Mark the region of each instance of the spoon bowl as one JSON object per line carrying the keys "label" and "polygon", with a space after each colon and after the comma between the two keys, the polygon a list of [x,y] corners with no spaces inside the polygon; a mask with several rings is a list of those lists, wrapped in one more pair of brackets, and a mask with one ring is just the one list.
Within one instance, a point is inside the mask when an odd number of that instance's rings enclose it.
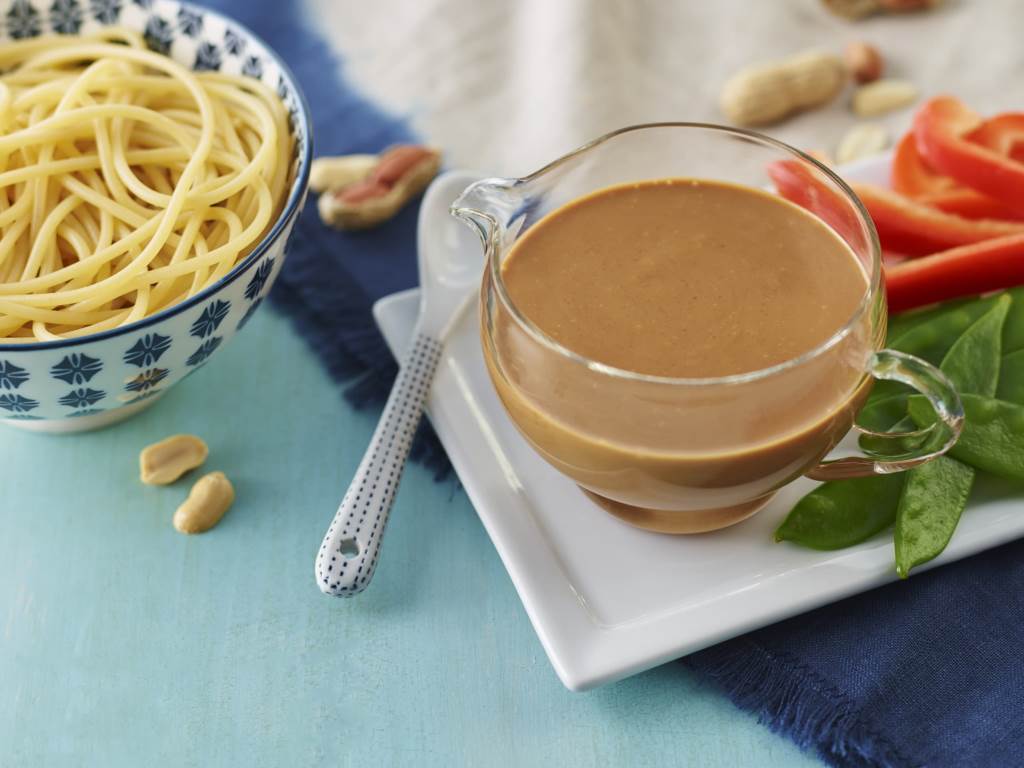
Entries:
{"label": "spoon bowl", "polygon": [[479,287],[485,259],[471,231],[451,216],[450,207],[466,187],[479,180],[480,176],[466,171],[450,171],[438,177],[426,191],[419,212],[417,241],[419,274],[421,294],[419,330],[433,335],[443,341],[453,320],[457,319],[465,305],[475,294]]}

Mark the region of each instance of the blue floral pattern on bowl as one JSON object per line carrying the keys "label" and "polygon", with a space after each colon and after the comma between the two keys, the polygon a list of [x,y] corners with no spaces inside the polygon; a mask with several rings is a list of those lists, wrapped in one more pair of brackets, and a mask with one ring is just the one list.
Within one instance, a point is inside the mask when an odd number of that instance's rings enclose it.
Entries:
{"label": "blue floral pattern on bowl", "polygon": [[200,316],[192,325],[190,329],[190,334],[202,338],[212,334],[216,330],[223,320],[228,315],[230,308],[230,302],[220,300],[216,300],[205,308]]}
{"label": "blue floral pattern on bowl", "polygon": [[81,384],[87,382],[102,369],[103,365],[100,360],[81,353],[72,353],[65,356],[50,369],[50,374],[55,378],[71,384]]}
{"label": "blue floral pattern on bowl", "polygon": [[24,368],[19,367],[5,360],[0,360],[0,389],[16,389],[23,383],[29,379],[29,375]]}
{"label": "blue floral pattern on bowl", "polygon": [[223,339],[219,337],[214,337],[203,342],[189,357],[186,361],[186,365],[191,366],[197,366],[205,363],[212,354],[220,345]]}
{"label": "blue floral pattern on bowl", "polygon": [[42,24],[39,11],[27,0],[16,0],[10,4],[6,16],[7,35],[14,39],[20,39],[37,36],[42,33]]}
{"label": "blue floral pattern on bowl", "polygon": [[39,403],[35,400],[20,394],[0,394],[0,408],[9,412],[17,414],[27,413],[37,408]]}
{"label": "blue floral pattern on bowl", "polygon": [[148,392],[154,389],[166,378],[169,373],[169,369],[159,368],[153,368],[148,370],[143,371],[134,377],[126,381],[125,386],[125,390],[129,392]]}
{"label": "blue floral pattern on bowl", "polygon": [[154,333],[142,336],[123,355],[124,362],[141,368],[154,364],[173,345],[170,337]]}
{"label": "blue floral pattern on bowl", "polygon": [[106,393],[102,391],[89,388],[79,388],[68,393],[57,400],[61,405],[68,406],[78,410],[90,407],[106,397]]}
{"label": "blue floral pattern on bowl", "polygon": [[112,25],[117,24],[121,11],[122,4],[121,0],[91,0],[90,5],[90,10],[93,17],[102,24],[107,24]]}
{"label": "blue floral pattern on bowl", "polygon": [[126,26],[143,34],[148,46],[197,71],[220,71],[258,79],[277,92],[284,102],[295,141],[292,187],[282,215],[262,243],[221,282],[182,303],[132,325],[80,339],[29,344],[5,344],[0,338],[0,419],[27,428],[55,431],[73,431],[98,427],[134,413],[206,363],[239,330],[247,324],[271,288],[285,257],[285,244],[305,196],[311,152],[308,110],[292,77],[276,55],[241,25],[205,8],[171,0],[0,0],[0,40],[32,38],[43,34],[89,33],[110,25]]}

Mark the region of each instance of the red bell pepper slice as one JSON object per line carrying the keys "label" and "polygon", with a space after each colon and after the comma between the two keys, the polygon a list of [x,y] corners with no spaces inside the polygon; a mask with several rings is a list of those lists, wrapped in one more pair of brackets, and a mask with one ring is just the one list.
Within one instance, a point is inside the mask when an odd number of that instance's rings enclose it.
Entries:
{"label": "red bell pepper slice", "polygon": [[[962,186],[951,177],[938,173],[927,164],[918,152],[913,132],[909,132],[902,137],[894,152],[891,169],[891,186],[896,191],[912,197],[937,209],[971,219],[1024,219],[1024,212],[1016,212],[1004,204],[975,190]],[[1006,115],[987,121],[975,131],[987,131],[980,137],[999,146],[1012,146],[1018,139],[1024,142],[1024,115],[1010,123],[1001,121]],[[975,141],[973,132],[970,137]]]}
{"label": "red bell pepper slice", "polygon": [[1024,113],[1003,113],[984,121],[979,127],[969,133],[967,137],[971,142],[985,146],[1004,156],[1019,162],[1024,162]]}
{"label": "red bell pepper slice", "polygon": [[852,247],[859,248],[865,241],[865,233],[850,201],[837,189],[827,182],[825,176],[806,162],[795,160],[780,160],[769,164],[765,170],[781,196],[807,210],[821,219]]}
{"label": "red bell pepper slice", "polygon": [[927,205],[886,189],[867,184],[853,184],[853,188],[869,212],[877,230],[882,247],[887,250],[911,256],[920,256],[958,246],[1012,234],[1024,233],[1024,223],[987,219],[972,220],[938,210]]}
{"label": "red bell pepper slice", "polygon": [[910,196],[939,193],[958,187],[957,182],[948,176],[938,173],[927,164],[918,152],[913,133],[908,131],[898,143],[894,152],[891,167],[890,184],[895,191]]}
{"label": "red bell pepper slice", "polygon": [[914,199],[931,207],[969,219],[989,219],[1020,220],[1024,219],[1024,211],[1015,211],[999,201],[966,187],[958,187],[944,191],[920,195]]}
{"label": "red bell pepper slice", "polygon": [[955,248],[921,258],[907,261],[884,269],[889,311],[898,312],[961,296],[971,295],[1024,284],[1024,234],[1004,237]]}
{"label": "red bell pepper slice", "polygon": [[917,148],[928,164],[937,170],[952,177],[960,183],[986,194],[1017,210],[1024,210],[1024,163],[1018,162],[983,144],[970,140],[968,136],[984,125],[978,115],[954,98],[944,96],[934,98],[924,104],[915,115],[913,129]]}

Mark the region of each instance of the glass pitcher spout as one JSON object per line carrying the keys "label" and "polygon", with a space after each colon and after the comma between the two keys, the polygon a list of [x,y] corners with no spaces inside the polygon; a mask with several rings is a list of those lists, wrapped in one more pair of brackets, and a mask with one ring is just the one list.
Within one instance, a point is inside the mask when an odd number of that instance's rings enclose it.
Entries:
{"label": "glass pitcher spout", "polygon": [[500,240],[503,232],[507,231],[524,212],[524,204],[528,197],[525,193],[525,184],[521,179],[489,178],[474,183],[465,189],[461,195],[453,202],[449,210],[451,214],[465,223],[477,232],[485,248],[496,239]]}

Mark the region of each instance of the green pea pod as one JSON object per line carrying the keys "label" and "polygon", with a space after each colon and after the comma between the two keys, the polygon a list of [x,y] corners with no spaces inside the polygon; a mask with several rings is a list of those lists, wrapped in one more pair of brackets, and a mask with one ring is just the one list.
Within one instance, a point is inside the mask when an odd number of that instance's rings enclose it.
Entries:
{"label": "green pea pod", "polygon": [[1000,373],[1002,346],[1002,331],[1012,300],[1008,294],[999,295],[993,307],[954,342],[944,358],[940,367],[960,393],[980,394],[991,397],[996,393]]}
{"label": "green pea pod", "polygon": [[833,550],[855,545],[890,526],[894,522],[904,478],[897,474],[829,482],[821,485],[800,500],[775,532],[775,541],[791,541],[806,547],[821,550]]}
{"label": "green pea pod", "polygon": [[[994,295],[951,300],[934,306],[904,312],[889,318],[887,338],[887,346],[920,356],[934,363],[938,363],[944,355],[941,344],[931,345],[936,338],[930,333],[910,333],[920,326],[929,325],[938,322],[946,325],[947,330],[959,326],[959,331],[945,337],[948,342],[946,350],[960,333],[988,310],[999,296],[1008,295],[1014,300],[1007,317],[1003,332],[1003,352],[1007,354],[1024,349],[1024,285]],[[958,317],[950,317],[955,312]]]}
{"label": "green pea pod", "polygon": [[[863,428],[878,432],[892,433],[897,432],[913,432],[917,426],[907,415],[907,406],[909,395],[899,394],[867,405],[858,415],[857,422]],[[867,434],[860,434],[859,445],[867,455],[883,457],[911,452],[919,449],[934,436],[930,435],[895,440],[890,436],[880,438]],[[940,434],[936,433],[933,438],[942,438]]]}
{"label": "green pea pod", "polygon": [[[999,351],[1002,327],[1013,300],[1006,294],[959,307],[957,312],[966,312],[969,306],[985,306],[991,309],[951,343],[942,364],[942,368],[961,392],[977,392],[992,382],[998,382],[1000,374]],[[906,415],[906,405],[910,389],[894,382],[880,382],[858,416],[857,423],[868,429],[880,431]],[[888,440],[877,446],[877,441],[870,436],[862,436],[860,440],[861,447],[870,452],[893,450]],[[899,450],[910,450],[912,446],[899,446]],[[881,384],[895,385],[883,390]]]}
{"label": "green pea pod", "polygon": [[[913,567],[930,560],[945,548],[964,508],[973,483],[974,469],[951,458],[942,458],[909,473],[826,483],[800,500],[776,532],[775,537],[815,549],[835,549],[860,543],[898,520],[895,542],[898,573],[905,577]],[[999,362],[1001,339],[1009,350],[1014,343],[1020,348],[1019,369],[1013,367],[1015,360],[1008,355],[1009,370],[1019,370],[1018,391],[1024,404],[1024,289],[1013,290],[1008,301],[1002,295],[960,300],[896,317],[890,325],[888,346],[915,354],[938,364],[962,391],[975,386],[986,392],[1000,379]],[[916,424],[907,414],[909,389],[894,382],[879,382],[857,420],[864,427],[878,431],[910,431]],[[915,414],[925,410],[919,426],[926,426],[934,417],[926,400],[914,397]],[[1018,294],[1022,301],[1011,301]]]}
{"label": "green pea pod", "polygon": [[954,459],[943,456],[907,473],[898,504],[894,540],[896,568],[900,578],[906,578],[913,568],[931,560],[945,549],[958,523],[969,496],[975,474],[973,468]]}
{"label": "green pea pod", "polygon": [[[951,457],[977,468],[1005,478],[1024,480],[1024,406],[971,394],[961,395],[966,418],[961,436],[949,453]],[[923,396],[915,396],[909,399],[908,407],[910,415],[918,426],[927,426],[935,420],[935,414],[928,402]]]}
{"label": "green pea pod", "polygon": [[[814,549],[829,550],[852,546],[861,542],[892,525],[896,518],[898,501],[904,480],[904,474],[892,474],[824,483],[801,499],[790,512],[775,533],[776,542],[786,540]],[[899,421],[878,424],[880,431],[910,431],[915,424],[904,415],[905,409],[897,417]]]}
{"label": "green pea pod", "polygon": [[[905,579],[912,568],[931,560],[944,550],[957,525],[970,493],[975,474],[973,468],[954,459],[943,456],[907,473],[898,506],[894,539],[897,572]],[[1001,355],[1003,326],[1012,301],[1010,296],[1001,294],[986,313],[974,323],[951,345],[940,367],[961,393],[973,393],[992,396],[997,388]]]}
{"label": "green pea pod", "polygon": [[[875,407],[878,403],[890,400],[895,397],[901,396],[906,397],[913,392],[912,388],[895,381],[889,380],[882,380],[874,382],[871,392],[862,409],[861,413],[871,408]],[[862,423],[859,415],[858,417],[858,423]]]}
{"label": "green pea pod", "polygon": [[904,334],[916,327],[930,322],[953,310],[958,309],[969,303],[978,301],[977,297],[957,299],[928,307],[908,311],[889,317],[887,339],[887,346],[890,346]]}
{"label": "green pea pod", "polygon": [[931,321],[914,326],[898,336],[890,336],[889,346],[900,351],[915,355],[935,364],[941,363],[956,341],[997,303],[1006,293],[973,301],[953,308],[934,317]]}
{"label": "green pea pod", "polygon": [[[920,357],[935,365],[939,365],[959,337],[996,304],[998,296],[989,297],[944,305],[929,310],[914,322],[905,323],[901,328],[898,324],[889,330],[887,347]],[[893,381],[880,381],[874,385],[866,405],[903,393],[911,392],[908,387]]]}
{"label": "green pea pod", "polygon": [[[1002,359],[998,386],[995,396],[1001,400],[1024,405],[1024,348],[1004,355]],[[1024,298],[1020,303],[1024,306]]]}
{"label": "green pea pod", "polygon": [[1024,350],[1024,286],[1008,290],[1003,294],[1010,296],[1013,302],[1007,316],[1002,335],[1002,346],[1003,354],[1007,355]]}
{"label": "green pea pod", "polygon": [[[892,429],[892,425],[905,416],[909,395],[901,393],[892,395],[869,402],[863,407],[857,416],[857,422],[861,427],[871,430],[880,432]],[[864,438],[860,442],[864,446]]]}

